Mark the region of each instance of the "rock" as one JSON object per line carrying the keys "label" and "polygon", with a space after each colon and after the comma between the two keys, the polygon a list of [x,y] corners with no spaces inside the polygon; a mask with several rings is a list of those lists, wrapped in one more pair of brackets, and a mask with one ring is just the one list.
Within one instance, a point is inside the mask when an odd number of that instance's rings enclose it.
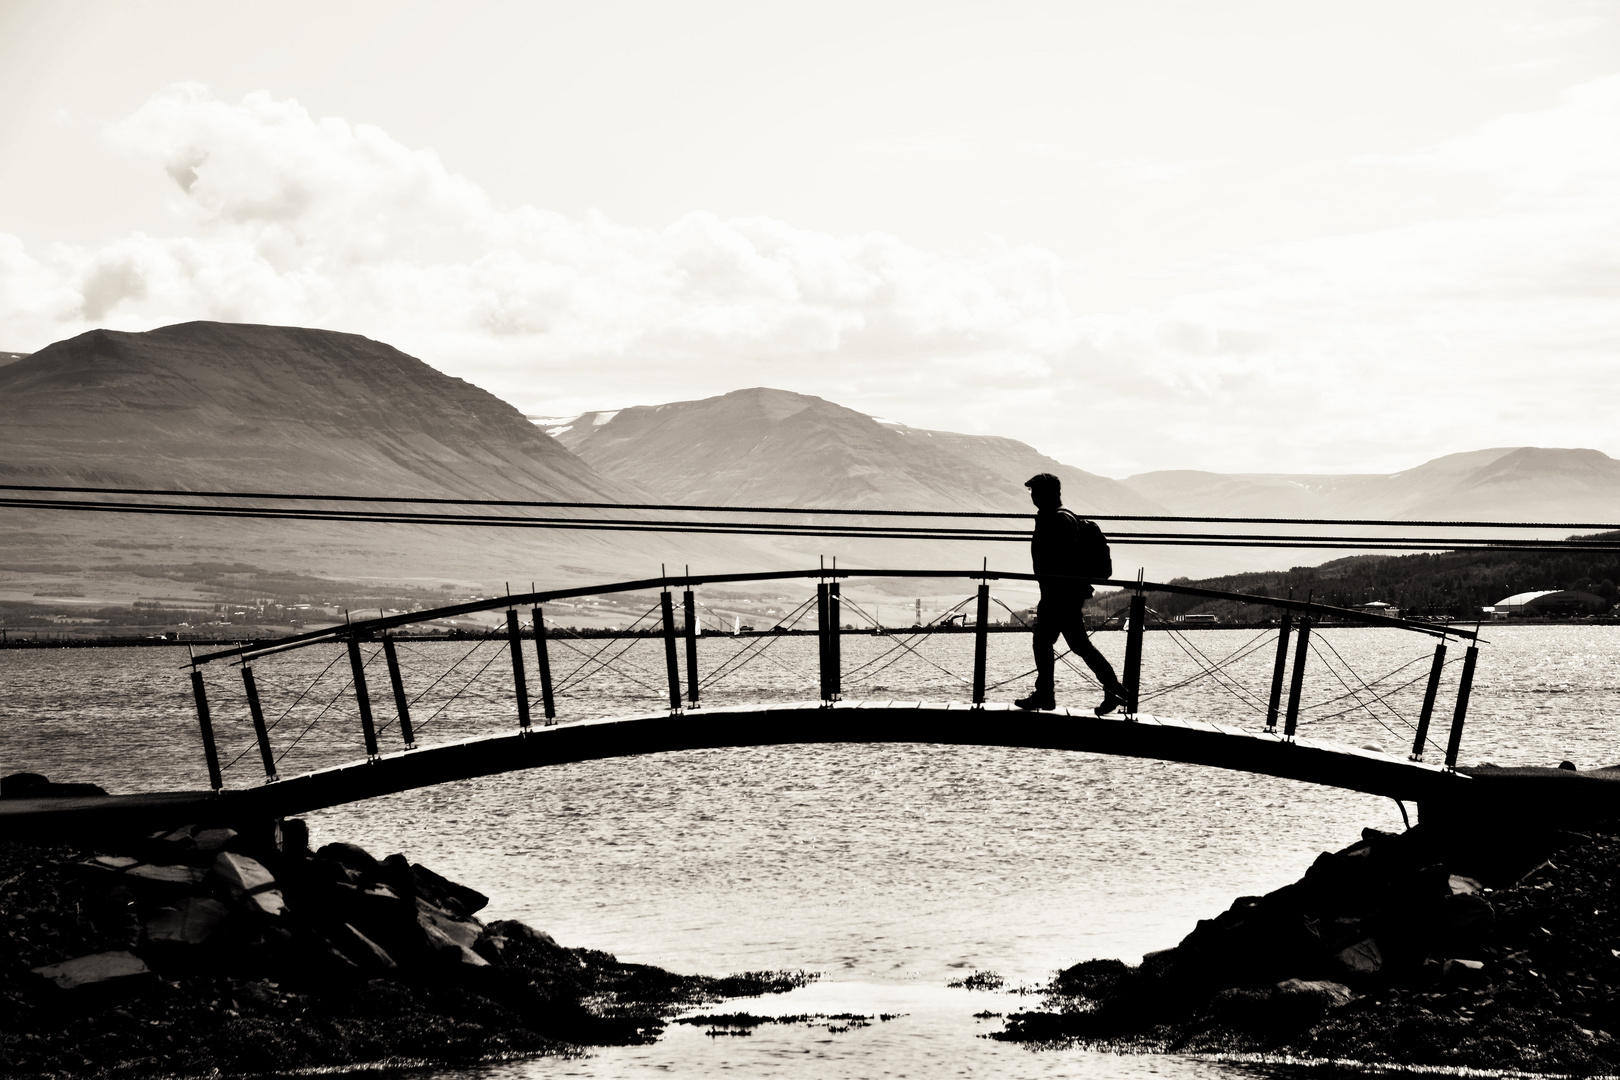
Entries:
{"label": "rock", "polygon": [[78,867],[91,874],[105,874],[113,876],[120,882],[148,894],[182,895],[194,892],[207,877],[207,870],[183,865],[154,865],[125,856],[99,855],[91,859],[78,863]]}
{"label": "rock", "polygon": [[1342,950],[1335,955],[1334,960],[1347,974],[1358,976],[1374,975],[1383,969],[1384,961],[1383,955],[1375,940],[1367,938]]}
{"label": "rock", "polygon": [[341,952],[363,970],[374,970],[389,971],[397,969],[398,965],[391,955],[350,923],[339,923],[328,936],[333,946]]}
{"label": "rock", "polygon": [[89,955],[58,963],[32,969],[34,973],[48,979],[61,989],[68,990],[148,974],[149,970],[144,961],[129,951],[113,951]]}
{"label": "rock", "polygon": [[1098,959],[1079,963],[1061,971],[1054,980],[1053,987],[1059,993],[1097,1000],[1105,997],[1114,990],[1129,971],[1128,967],[1119,960],[1109,959]]}
{"label": "rock", "polygon": [[221,902],[212,898],[188,897],[173,906],[157,908],[144,922],[143,927],[147,941],[157,945],[198,945],[207,939],[228,917],[229,909]]}
{"label": "rock", "polygon": [[141,864],[140,860],[127,856],[99,854],[80,864],[95,870],[102,870],[116,872],[125,871]]}
{"label": "rock", "polygon": [[488,925],[487,929],[490,934],[527,942],[538,947],[554,950],[562,949],[549,934],[535,929],[517,920],[499,920]]}
{"label": "rock", "polygon": [[436,935],[453,944],[471,949],[486,930],[477,920],[459,918],[418,897],[416,903],[419,923],[432,939]]}
{"label": "rock", "polygon": [[286,909],[286,904],[273,875],[258,861],[248,856],[222,851],[216,858],[209,875],[233,902],[246,904],[273,917],[281,915]]}
{"label": "rock", "polygon": [[1451,895],[1466,895],[1479,893],[1483,891],[1483,884],[1474,878],[1451,874],[1448,878],[1447,884]]}
{"label": "rock", "polygon": [[568,958],[570,968],[574,966],[571,954],[556,943],[550,935],[515,920],[500,920],[487,925],[484,933],[473,946],[474,951],[493,964],[521,964],[538,967],[547,965],[561,958]]}
{"label": "rock", "polygon": [[416,885],[409,861],[401,853],[395,853],[386,857],[379,865],[381,880],[399,895],[414,900],[416,896]]}
{"label": "rock", "polygon": [[1277,992],[1282,996],[1301,995],[1315,1000],[1326,1009],[1348,1004],[1355,996],[1348,986],[1337,982],[1318,980],[1289,979],[1278,983],[1276,987]]}
{"label": "rock", "polygon": [[420,864],[412,864],[412,874],[416,895],[426,899],[437,907],[459,916],[471,916],[488,905],[489,898],[476,890],[449,880]]}
{"label": "rock", "polygon": [[344,842],[333,842],[325,845],[315,853],[315,858],[334,862],[353,872],[366,881],[375,881],[379,879],[380,867],[376,859],[358,845]]}
{"label": "rock", "polygon": [[41,774],[19,772],[0,778],[0,798],[52,798],[98,796],[106,796],[107,792],[98,785],[86,783],[54,783]]}
{"label": "rock", "polygon": [[236,830],[228,828],[198,830],[193,837],[193,844],[196,851],[203,852],[217,852],[238,836]]}

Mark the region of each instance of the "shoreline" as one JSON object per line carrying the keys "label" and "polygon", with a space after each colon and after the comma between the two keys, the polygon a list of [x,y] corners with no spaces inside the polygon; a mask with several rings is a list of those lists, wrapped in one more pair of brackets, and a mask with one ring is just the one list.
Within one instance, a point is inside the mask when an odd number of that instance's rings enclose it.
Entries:
{"label": "shoreline", "polygon": [[1040,1007],[1007,1015],[1004,1029],[986,1037],[1017,1043],[1318,1065],[1353,1061],[1359,1068],[1581,1076],[1620,1074],[1620,927],[1620,822],[1607,822],[1578,831],[1548,827],[1510,827],[1484,819],[1467,832],[1422,825],[1400,835],[1365,829],[1361,842],[1319,857],[1300,880],[1261,897],[1241,897],[1224,913],[1203,921],[1176,947],[1147,955],[1135,968],[1114,960],[1090,960],[1062,971],[1044,988]]}
{"label": "shoreline", "polygon": [[112,1077],[284,1073],[478,1064],[540,1056],[578,1057],[593,1047],[654,1042],[674,1015],[691,1007],[794,990],[814,978],[802,972],[753,972],[721,977],[679,975],[651,965],[628,964],[595,949],[562,947],[545,933],[514,920],[480,921],[486,897],[396,853],[380,861],[353,844],[332,843],[310,852],[302,821],[233,828],[192,826],[92,845],[45,841],[0,840],[0,1011],[0,1075],[26,1077]]}

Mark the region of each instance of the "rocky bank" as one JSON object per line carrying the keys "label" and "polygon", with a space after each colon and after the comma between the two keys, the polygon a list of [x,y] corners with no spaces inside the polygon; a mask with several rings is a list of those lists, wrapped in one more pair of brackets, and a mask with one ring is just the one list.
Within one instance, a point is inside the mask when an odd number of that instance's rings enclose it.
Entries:
{"label": "rocky bank", "polygon": [[543,932],[513,920],[480,921],[486,897],[396,853],[379,861],[357,846],[336,842],[311,851],[302,821],[253,829],[187,827],[93,848],[0,841],[0,1075],[65,1077],[239,1074],[379,1063],[463,1063],[529,1054],[578,1054],[582,1046],[649,1041],[677,1009],[730,997],[784,991],[807,981],[803,974],[753,973],[720,979],[678,975],[592,950],[564,948]]}
{"label": "rocky bank", "polygon": [[1620,822],[1578,831],[1480,825],[1472,830],[1417,827],[1401,835],[1366,830],[1360,842],[1318,858],[1301,880],[1262,897],[1242,897],[1215,919],[1204,920],[1175,948],[1148,955],[1137,968],[1107,959],[1082,963],[1058,974],[1039,1009],[1011,1014],[998,1040],[1075,1044],[1127,1051],[1235,1054],[1417,1066],[1486,1068],[1569,1074],[1620,1074]]}

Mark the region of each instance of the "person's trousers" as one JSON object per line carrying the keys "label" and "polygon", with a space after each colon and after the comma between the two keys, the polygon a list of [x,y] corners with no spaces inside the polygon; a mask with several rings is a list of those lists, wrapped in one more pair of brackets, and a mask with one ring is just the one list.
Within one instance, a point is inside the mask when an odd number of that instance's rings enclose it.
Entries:
{"label": "person's trousers", "polygon": [[1092,644],[1084,626],[1083,611],[1085,596],[1043,593],[1036,610],[1036,619],[1032,636],[1033,652],[1037,670],[1036,693],[1051,694],[1055,688],[1055,644],[1059,637],[1063,638],[1073,653],[1081,658],[1106,690],[1124,696],[1116,674],[1105,656]]}

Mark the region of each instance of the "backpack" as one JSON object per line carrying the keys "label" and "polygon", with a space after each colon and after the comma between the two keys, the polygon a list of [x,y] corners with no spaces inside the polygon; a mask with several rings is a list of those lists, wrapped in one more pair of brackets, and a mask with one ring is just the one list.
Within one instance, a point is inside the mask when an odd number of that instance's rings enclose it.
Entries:
{"label": "backpack", "polygon": [[1107,539],[1095,522],[1077,516],[1067,509],[1059,511],[1072,518],[1076,525],[1076,545],[1072,557],[1075,575],[1094,579],[1112,577],[1111,551]]}

